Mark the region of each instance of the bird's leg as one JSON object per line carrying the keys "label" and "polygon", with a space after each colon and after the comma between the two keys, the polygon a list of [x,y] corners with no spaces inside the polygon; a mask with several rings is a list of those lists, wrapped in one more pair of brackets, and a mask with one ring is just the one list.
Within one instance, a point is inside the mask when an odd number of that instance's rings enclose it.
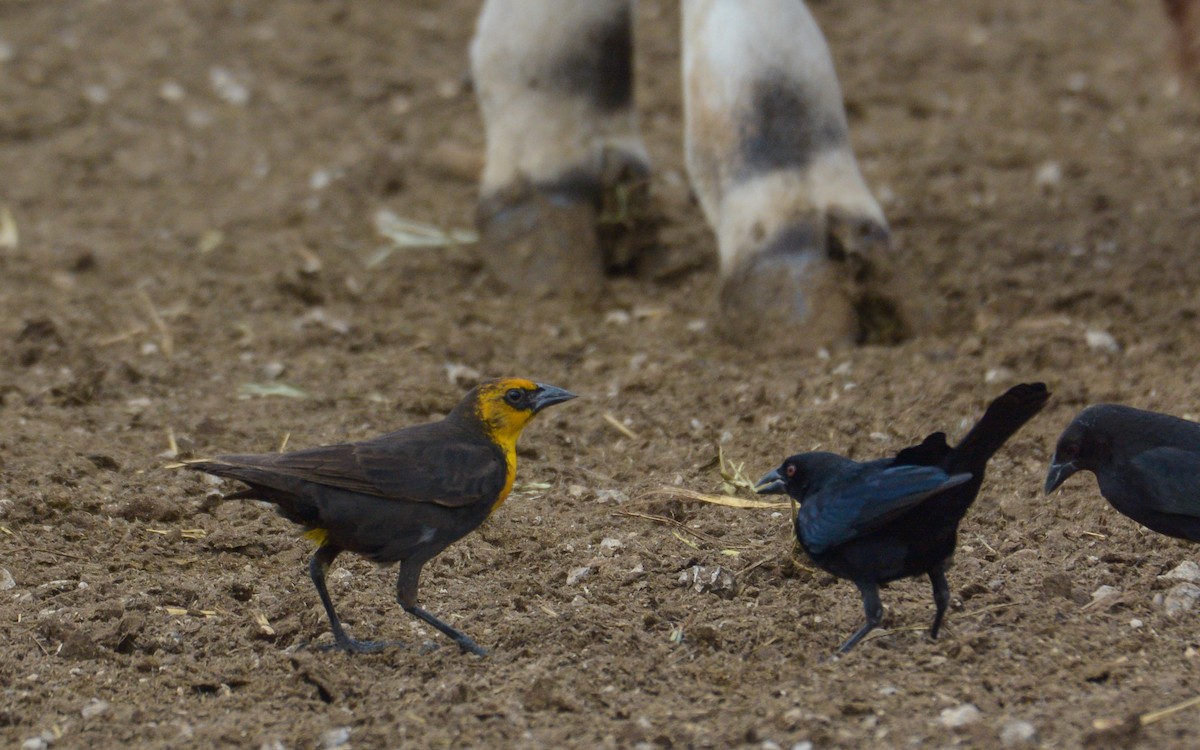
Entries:
{"label": "bird's leg", "polygon": [[425,560],[411,560],[401,561],[401,568],[397,581],[397,600],[405,611],[433,627],[454,641],[462,651],[472,653],[479,656],[487,656],[487,651],[478,645],[467,635],[444,622],[431,613],[417,605],[417,591],[421,569]]}
{"label": "bird's leg", "polygon": [[936,640],[950,599],[950,591],[945,575],[943,564],[939,564],[933,569],[929,571],[928,575],[932,585],[933,596],[936,608],[935,617],[930,630],[930,638]]}
{"label": "bird's leg", "polygon": [[411,606],[404,606],[405,610],[438,630],[456,642],[461,650],[480,656],[486,656],[488,651],[477,645],[468,635],[443,622],[431,613],[418,606]]}
{"label": "bird's leg", "polygon": [[337,615],[326,587],[325,578],[326,571],[341,551],[338,547],[327,544],[319,548],[310,560],[309,572],[328,617],[335,643],[325,648],[341,650],[352,653],[365,653],[377,651],[388,645],[380,642],[360,641],[348,637]]}
{"label": "bird's leg", "polygon": [[856,644],[872,630],[879,626],[882,621],[883,609],[877,584],[873,582],[856,582],[862,598],[866,619],[866,623],[844,643],[839,648],[836,654],[844,654],[851,650]]}

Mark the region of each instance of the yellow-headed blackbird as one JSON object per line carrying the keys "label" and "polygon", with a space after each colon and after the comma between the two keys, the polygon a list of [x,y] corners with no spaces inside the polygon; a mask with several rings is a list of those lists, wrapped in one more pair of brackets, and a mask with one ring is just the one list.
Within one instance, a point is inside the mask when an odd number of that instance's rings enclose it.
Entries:
{"label": "yellow-headed blackbird", "polygon": [[506,377],[477,385],[442,421],[410,427],[369,440],[311,448],[287,453],[236,455],[187,462],[185,467],[244,482],[250,487],[227,497],[265,500],[275,504],[280,515],[302,526],[319,545],[308,569],[330,622],[336,648],[351,652],[370,652],[387,644],[354,640],[346,634],[335,612],[325,584],[325,572],[342,551],[355,552],[379,564],[400,563],[396,599],[405,610],[454,640],[463,650],[482,655],[487,653],[466,635],[418,606],[418,583],[423,565],[457,540],[474,530],[503,503],[512,488],[516,470],[516,442],[523,428],[540,410],[576,397],[562,388]]}

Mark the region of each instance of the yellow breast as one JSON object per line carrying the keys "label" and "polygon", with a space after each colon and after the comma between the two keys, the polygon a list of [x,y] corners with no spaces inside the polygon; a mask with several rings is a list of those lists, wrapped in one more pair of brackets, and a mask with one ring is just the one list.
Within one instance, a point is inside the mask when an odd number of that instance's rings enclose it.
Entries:
{"label": "yellow breast", "polygon": [[492,436],[504,453],[506,465],[506,476],[504,486],[489,511],[489,515],[494,512],[504,503],[511,491],[515,480],[517,464],[516,448],[516,434],[506,439],[499,436]]}

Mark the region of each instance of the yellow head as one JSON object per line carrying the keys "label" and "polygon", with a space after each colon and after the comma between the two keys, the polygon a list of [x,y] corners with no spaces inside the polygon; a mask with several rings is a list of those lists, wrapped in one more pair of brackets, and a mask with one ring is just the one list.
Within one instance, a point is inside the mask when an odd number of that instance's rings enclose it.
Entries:
{"label": "yellow head", "polygon": [[502,378],[482,383],[467,396],[460,408],[469,407],[487,435],[507,452],[515,449],[517,438],[533,416],[546,407],[572,399],[575,395],[563,389],[521,378]]}

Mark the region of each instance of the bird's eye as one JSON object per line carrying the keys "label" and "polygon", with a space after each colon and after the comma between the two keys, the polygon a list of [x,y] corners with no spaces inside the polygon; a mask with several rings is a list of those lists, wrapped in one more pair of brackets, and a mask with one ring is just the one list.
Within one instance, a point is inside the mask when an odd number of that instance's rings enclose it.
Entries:
{"label": "bird's eye", "polygon": [[788,465],[785,470],[786,476],[790,478],[795,476],[797,470],[795,465]]}
{"label": "bird's eye", "polygon": [[525,393],[519,389],[514,388],[508,390],[505,395],[505,400],[510,404],[515,406],[520,404]]}

